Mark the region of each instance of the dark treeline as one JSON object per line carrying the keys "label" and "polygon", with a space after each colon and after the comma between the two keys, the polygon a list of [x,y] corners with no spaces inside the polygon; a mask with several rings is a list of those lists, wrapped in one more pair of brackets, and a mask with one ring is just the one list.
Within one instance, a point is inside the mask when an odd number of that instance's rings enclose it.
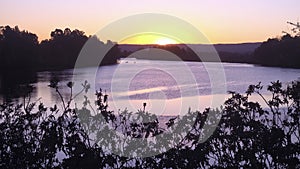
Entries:
{"label": "dark treeline", "polygon": [[112,64],[116,63],[117,58],[120,54],[120,51],[118,50],[118,46],[114,44],[109,41],[106,45],[96,37],[89,37],[82,31],[76,29],[74,30],[67,28],[63,30],[59,29],[56,29],[50,33],[51,37],[52,38],[44,40],[39,43],[37,35],[27,31],[21,31],[17,26],[13,28],[9,26],[0,26],[0,69],[5,70],[38,70],[61,69],[70,68],[74,67],[75,63],[80,52],[82,48],[89,38],[93,38],[93,41],[96,46],[100,48],[110,45],[115,45],[111,50],[106,56],[102,63],[103,64]]}
{"label": "dark treeline", "polygon": [[[110,41],[104,43],[94,36],[88,36],[82,31],[76,29],[74,30],[67,28],[63,30],[56,29],[50,33],[50,39],[43,40],[39,43],[37,35],[27,31],[21,31],[17,26],[13,28],[9,26],[0,26],[0,69],[2,70],[47,70],[73,68],[80,52],[82,48],[89,39],[93,42],[93,49],[97,48],[104,50],[109,47],[113,46],[106,55],[101,63],[102,65],[115,64],[120,57],[126,57],[141,49],[148,48],[156,48],[168,51],[176,55],[180,60],[187,61],[208,61],[206,62],[219,61],[210,56],[216,54],[211,50],[209,45],[204,45],[200,46],[194,45],[196,51],[191,49],[188,45],[183,44],[165,45],[136,45],[134,50],[127,50],[128,45],[121,45],[115,44]],[[261,44],[257,43],[251,44],[240,44],[233,46],[227,45],[215,46],[216,50],[222,62],[245,63],[249,63],[267,66],[289,67],[296,68],[300,68],[300,37],[287,34],[279,38],[269,39]],[[149,56],[145,58],[137,55],[136,57],[142,59],[167,60],[173,60],[167,57],[157,56]],[[251,48],[250,52],[241,52],[241,48]],[[89,63],[84,66],[99,66],[93,63]],[[255,46],[259,46],[256,50],[252,49]]]}
{"label": "dark treeline", "polygon": [[39,47],[38,37],[34,34],[27,31],[20,31],[18,27],[12,28],[8,26],[4,26],[6,27],[0,27],[0,65],[1,69],[5,69],[13,67],[16,68],[22,69],[26,68],[30,68],[36,65],[37,60],[38,56],[38,45]]}
{"label": "dark treeline", "polygon": [[269,39],[265,42],[259,47],[258,47],[254,53],[254,57],[253,59],[254,63],[266,66],[274,66],[285,67],[300,68],[300,37],[298,36],[294,36],[294,37],[288,34],[281,37],[282,38],[277,38]]}

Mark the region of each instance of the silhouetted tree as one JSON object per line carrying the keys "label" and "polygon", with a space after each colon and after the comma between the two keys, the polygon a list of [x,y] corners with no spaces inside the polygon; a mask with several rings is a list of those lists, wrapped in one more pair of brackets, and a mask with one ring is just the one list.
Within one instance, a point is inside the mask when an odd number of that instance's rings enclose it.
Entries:
{"label": "silhouetted tree", "polygon": [[12,28],[10,26],[6,26],[4,27],[0,27],[0,69],[17,69],[22,70],[27,69],[31,70],[32,69],[34,70],[37,65],[37,55],[38,41],[38,37],[34,34],[27,31],[20,31],[18,27]]}
{"label": "silhouetted tree", "polygon": [[39,62],[40,60],[41,66],[42,68],[46,67],[47,69],[51,68],[55,69],[60,68],[70,68],[74,67],[77,58],[83,46],[86,42],[88,38],[82,31],[76,30],[71,31],[68,27],[64,31],[60,29],[55,29],[55,30],[51,32],[51,39],[42,41],[40,45]]}
{"label": "silhouetted tree", "polygon": [[269,39],[265,42],[258,48],[255,50],[254,55],[255,63],[258,64],[268,66],[274,66],[287,67],[300,68],[300,37],[298,36],[292,37],[291,35],[287,34],[278,39],[277,38],[273,39]]}
{"label": "silhouetted tree", "polygon": [[[84,45],[89,39],[89,45],[86,50],[91,50],[90,53],[94,55],[100,53],[99,50],[105,51],[107,48],[111,48],[107,53],[102,61],[101,65],[113,64],[117,63],[117,59],[120,57],[121,53],[117,45],[118,44],[109,43],[105,44],[99,40],[96,36],[91,36],[90,39],[86,36],[84,32],[76,29],[72,31],[67,27],[64,31],[60,29],[56,29],[51,32],[51,39],[45,40],[41,42],[40,47],[40,54],[39,58],[42,68],[52,69],[73,68],[75,64],[80,52]],[[94,61],[86,61],[86,66],[100,66],[96,65]]]}
{"label": "silhouetted tree", "polygon": [[[12,28],[9,26],[0,26],[0,70],[39,70],[60,69],[73,68],[80,52],[86,42],[89,38],[85,34],[84,32],[76,29],[72,30],[66,27],[64,30],[56,29],[50,33],[51,39],[43,40],[39,45],[38,37],[34,34],[27,31],[20,31],[18,27]],[[119,49],[117,44],[113,43],[109,40],[107,44],[102,43],[97,37],[93,36],[92,37],[95,46],[100,50],[112,49],[108,50],[101,64],[104,65],[117,63],[117,59],[122,55]],[[98,65],[91,65],[94,66],[100,66]]]}

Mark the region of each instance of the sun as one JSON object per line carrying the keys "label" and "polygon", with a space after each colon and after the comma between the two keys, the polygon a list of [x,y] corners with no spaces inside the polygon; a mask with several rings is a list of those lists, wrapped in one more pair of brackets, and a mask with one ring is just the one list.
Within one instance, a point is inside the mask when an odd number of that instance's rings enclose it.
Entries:
{"label": "sun", "polygon": [[175,40],[169,38],[163,37],[159,37],[161,38],[156,39],[154,43],[160,45],[174,44],[177,43]]}
{"label": "sun", "polygon": [[144,33],[146,34],[139,34],[129,37],[118,42],[120,44],[149,44],[163,45],[172,44],[176,44],[180,43],[176,40],[172,38],[158,34],[151,34],[153,33],[148,34]]}

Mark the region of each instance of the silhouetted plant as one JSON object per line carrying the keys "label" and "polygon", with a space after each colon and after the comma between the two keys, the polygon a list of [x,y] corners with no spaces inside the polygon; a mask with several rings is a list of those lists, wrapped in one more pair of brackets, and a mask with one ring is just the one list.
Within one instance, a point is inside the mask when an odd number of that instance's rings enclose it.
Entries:
{"label": "silhouetted plant", "polygon": [[[245,96],[231,91],[232,97],[225,102],[225,106],[223,110],[223,115],[218,128],[211,140],[210,146],[212,150],[213,159],[216,159],[214,166],[228,167],[275,168],[294,168],[299,167],[300,162],[299,153],[299,122],[300,113],[299,115],[299,96],[300,82],[293,82],[285,89],[282,88],[282,84],[278,81],[272,83],[267,89],[271,95],[271,99],[266,99],[260,92],[262,88],[261,84],[255,85],[250,85]],[[269,108],[262,108],[258,102],[250,101],[249,99],[252,94],[257,94],[264,100],[266,105]]]}
{"label": "silhouetted plant", "polygon": [[[82,84],[82,90],[75,94],[73,90],[74,83],[70,82],[66,84],[71,93],[70,97],[63,98],[58,88],[59,82],[53,79],[49,86],[54,89],[61,98],[62,110],[56,105],[47,108],[41,103],[24,101],[24,104],[5,103],[0,105],[0,168],[7,168],[297,168],[300,164],[300,135],[299,131],[300,81],[295,81],[284,87],[279,81],[271,83],[267,88],[271,95],[261,95],[262,85],[250,85],[245,94],[230,92],[231,97],[225,101],[224,106],[219,110],[207,109],[203,112],[188,112],[186,116],[169,118],[164,128],[160,123],[158,117],[142,110],[135,113],[124,111],[115,112],[108,110],[108,95],[100,89],[96,94],[95,108],[90,100],[85,95],[81,108],[73,108],[71,102],[82,93],[86,93],[91,86],[86,82]],[[203,127],[208,124],[214,124],[215,120],[220,120],[219,124],[213,134],[203,143],[201,139],[206,138],[213,126]],[[265,103],[250,100],[252,95],[258,95]],[[117,132],[126,139],[121,139]],[[147,153],[154,153],[148,157]],[[135,156],[136,153],[144,157]],[[163,141],[158,137],[164,137]],[[210,117],[211,112],[214,116]]]}

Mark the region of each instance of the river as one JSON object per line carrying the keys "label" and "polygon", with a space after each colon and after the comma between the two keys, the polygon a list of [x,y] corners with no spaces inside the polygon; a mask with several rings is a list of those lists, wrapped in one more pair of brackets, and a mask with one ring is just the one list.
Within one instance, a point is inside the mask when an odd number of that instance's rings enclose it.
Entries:
{"label": "river", "polygon": [[[95,98],[95,90],[102,88],[104,92],[109,95],[109,108],[115,111],[127,109],[131,111],[135,111],[143,108],[143,103],[147,103],[146,110],[153,113],[161,115],[174,115],[186,112],[190,109],[195,110],[202,110],[206,107],[219,107],[228,96],[227,91],[245,92],[249,84],[256,84],[260,82],[265,86],[269,84],[273,81],[280,80],[285,85],[292,81],[300,78],[300,69],[278,68],[257,66],[249,64],[229,63],[209,63],[191,62],[163,61],[129,59],[122,60],[120,64],[105,66],[99,68],[93,67],[88,68],[70,69],[59,71],[48,71],[33,73],[28,73],[12,72],[0,74],[0,101],[7,100],[22,101],[19,91],[17,89],[19,84],[29,84],[33,86],[33,90],[30,97],[32,101],[38,100],[47,105],[52,105],[60,102],[60,99],[55,91],[48,86],[50,80],[54,78],[60,79],[59,88],[65,99],[69,98],[70,90],[65,84],[70,81],[75,81],[74,93],[78,92],[81,88],[81,84],[86,80],[91,84],[91,88],[89,92],[85,94],[93,102]],[[82,102],[84,93],[74,100],[78,103]],[[264,87],[263,94],[268,95]]]}

